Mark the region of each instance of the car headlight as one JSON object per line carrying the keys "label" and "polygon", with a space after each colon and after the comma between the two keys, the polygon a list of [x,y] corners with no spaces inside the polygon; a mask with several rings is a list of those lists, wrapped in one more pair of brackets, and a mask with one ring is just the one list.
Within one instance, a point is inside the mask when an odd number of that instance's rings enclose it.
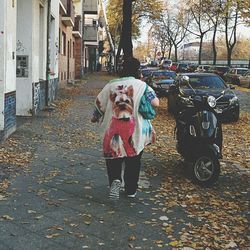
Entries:
{"label": "car headlight", "polygon": [[213,96],[208,96],[207,101],[208,105],[212,108],[214,108],[216,105],[216,98]]}
{"label": "car headlight", "polygon": [[229,100],[230,105],[234,104],[238,102],[238,98],[235,96]]}

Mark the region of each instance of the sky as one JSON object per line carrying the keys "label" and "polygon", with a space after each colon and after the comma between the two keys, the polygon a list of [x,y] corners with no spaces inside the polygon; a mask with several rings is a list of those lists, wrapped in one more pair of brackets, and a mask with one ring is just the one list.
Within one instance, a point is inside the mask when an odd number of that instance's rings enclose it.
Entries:
{"label": "sky", "polygon": [[[138,43],[143,42],[147,43],[148,37],[148,31],[150,27],[150,25],[148,23],[144,22],[141,27],[142,32],[143,31],[140,37],[137,41],[133,41],[134,46],[136,47]],[[237,34],[241,39],[246,38],[250,38],[250,27],[244,26],[245,25],[240,25],[237,30]],[[189,41],[200,41],[197,39],[193,38],[193,39],[190,37]],[[209,39],[205,39],[205,41],[207,40],[211,40]],[[222,32],[221,34],[223,34]]]}

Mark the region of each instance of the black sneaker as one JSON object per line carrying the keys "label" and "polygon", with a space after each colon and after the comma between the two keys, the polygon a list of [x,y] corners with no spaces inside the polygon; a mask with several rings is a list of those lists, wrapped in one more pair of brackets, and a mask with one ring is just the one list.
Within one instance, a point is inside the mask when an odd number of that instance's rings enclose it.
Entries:
{"label": "black sneaker", "polygon": [[118,200],[119,198],[119,194],[121,186],[121,181],[117,179],[113,181],[110,188],[109,198],[113,200]]}

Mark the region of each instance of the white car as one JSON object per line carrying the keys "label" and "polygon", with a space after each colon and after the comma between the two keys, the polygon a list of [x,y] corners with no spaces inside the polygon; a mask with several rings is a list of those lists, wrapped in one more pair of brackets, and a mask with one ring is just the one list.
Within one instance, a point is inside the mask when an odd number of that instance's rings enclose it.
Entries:
{"label": "white car", "polygon": [[239,76],[239,86],[242,86],[250,88],[250,71],[249,69],[246,73],[241,76]]}
{"label": "white car", "polygon": [[208,72],[211,66],[209,65],[199,65],[195,71],[196,72]]}
{"label": "white car", "polygon": [[168,59],[164,59],[161,61],[160,68],[163,69],[169,69],[172,65],[172,60]]}

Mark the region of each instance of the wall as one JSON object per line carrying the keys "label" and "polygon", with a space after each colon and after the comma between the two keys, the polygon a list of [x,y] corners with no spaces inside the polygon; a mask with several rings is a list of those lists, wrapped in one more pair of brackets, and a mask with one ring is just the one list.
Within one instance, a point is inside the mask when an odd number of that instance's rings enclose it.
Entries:
{"label": "wall", "polygon": [[32,26],[32,0],[18,0],[17,3],[17,56],[28,56],[27,75],[24,77],[17,77],[17,115],[31,115],[30,111],[32,108],[32,80],[33,76],[32,73],[33,68],[32,55]]}
{"label": "wall", "polygon": [[4,1],[3,5],[0,9],[0,56],[1,54],[0,59],[0,131],[3,131],[4,127],[4,92],[5,74],[5,56],[6,58],[5,51],[5,33],[4,35],[5,29],[5,14],[4,16],[6,5],[6,1]]}
{"label": "wall", "polygon": [[[68,81],[69,82],[73,81],[75,78],[75,58],[73,57],[74,53],[73,48],[73,43],[76,44],[75,41],[75,39],[72,34],[72,27],[68,26],[65,26],[61,21],[60,23],[60,27],[61,43],[62,43],[62,33],[63,31],[66,35],[66,54],[62,54],[62,52],[63,51],[60,51],[59,62],[59,75],[60,87],[65,87]],[[71,51],[72,52],[68,51],[68,41],[69,43],[71,39],[71,48],[70,46]],[[69,57],[69,75],[67,74],[68,70],[68,55],[70,52],[71,54]],[[62,45],[61,46],[60,45],[61,49],[62,50]]]}
{"label": "wall", "polygon": [[53,24],[51,28],[51,34],[53,34],[52,38],[51,36],[50,52],[51,56],[50,57],[50,62],[51,70],[54,74],[50,76],[51,79],[58,78],[59,57],[59,0],[55,0],[51,1],[51,17],[52,15],[54,19]]}
{"label": "wall", "polygon": [[17,77],[17,115],[27,116],[32,115],[33,107],[33,87],[35,83],[46,80],[47,46],[47,1],[31,0],[17,0],[17,18],[18,22],[17,31],[17,56],[28,56],[28,75],[25,77]]}
{"label": "wall", "polygon": [[16,3],[11,1],[4,0],[1,4],[0,15],[0,54],[2,55],[0,59],[0,106],[0,138],[6,138],[13,132],[16,130],[16,116],[15,112],[16,102],[16,76],[15,72],[16,66]]}

